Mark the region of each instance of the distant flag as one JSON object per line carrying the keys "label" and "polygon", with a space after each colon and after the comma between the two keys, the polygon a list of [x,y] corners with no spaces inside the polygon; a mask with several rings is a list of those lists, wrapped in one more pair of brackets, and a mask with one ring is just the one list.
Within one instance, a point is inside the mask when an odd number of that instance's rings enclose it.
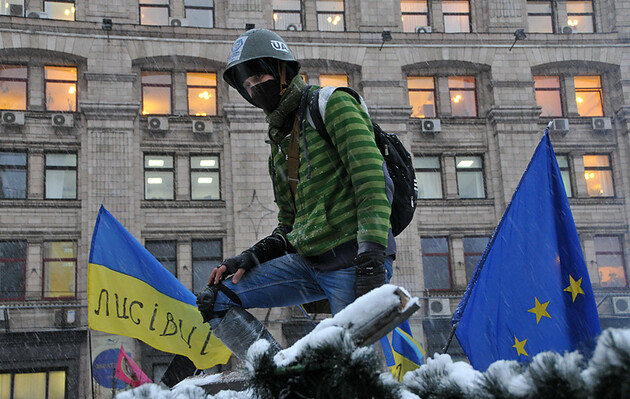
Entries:
{"label": "distant flag", "polygon": [[421,344],[414,339],[407,319],[392,331],[392,342],[391,347],[387,336],[382,338],[381,342],[387,365],[394,376],[398,381],[402,381],[403,377],[407,372],[412,371],[420,367],[424,362],[425,352]]}
{"label": "distant flag", "polygon": [[502,359],[526,362],[539,352],[548,351],[562,352],[589,348],[601,330],[595,300],[580,243],[547,129],[530,162],[502,218],[494,232],[453,318],[453,325],[457,323],[455,334],[474,368],[483,371],[494,361]]}
{"label": "distant flag", "polygon": [[152,381],[131,358],[124,350],[122,344],[121,346],[117,363],[116,372],[115,377],[136,388],[137,387],[146,383],[151,383]]}
{"label": "distant flag", "polygon": [[206,369],[218,364],[225,364],[231,355],[230,351],[215,337],[209,325],[202,322],[202,318],[197,308],[195,295],[153,257],[102,205],[95,224],[90,252],[88,270],[88,322],[91,329],[140,339],[158,350],[187,356],[199,369]]}

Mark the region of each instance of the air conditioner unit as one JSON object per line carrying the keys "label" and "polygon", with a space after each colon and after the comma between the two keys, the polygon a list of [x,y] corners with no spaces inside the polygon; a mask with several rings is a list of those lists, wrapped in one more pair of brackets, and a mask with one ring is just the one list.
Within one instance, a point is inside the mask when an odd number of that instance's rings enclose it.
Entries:
{"label": "air conditioner unit", "polygon": [[179,18],[169,18],[169,25],[175,27],[183,27],[188,26],[188,21],[187,19]]}
{"label": "air conditioner unit", "polygon": [[419,34],[422,33],[430,33],[432,32],[432,28],[429,26],[419,26],[415,28],[415,32]]}
{"label": "air conditioner unit", "polygon": [[45,12],[41,11],[37,11],[27,10],[26,14],[27,18],[40,19],[50,19],[50,15]]}
{"label": "air conditioner unit", "polygon": [[24,112],[20,111],[5,111],[1,113],[0,124],[7,125],[25,125],[25,119]]}
{"label": "air conditioner unit", "polygon": [[577,26],[574,26],[566,25],[561,27],[561,33],[566,34],[570,34],[577,33]]}
{"label": "air conditioner unit", "polygon": [[569,129],[569,124],[568,119],[553,119],[551,124],[550,131],[564,134],[568,133]]}
{"label": "air conditioner unit", "polygon": [[451,316],[450,301],[448,298],[429,298],[428,303],[428,308],[429,316]]}
{"label": "air conditioner unit", "polygon": [[615,314],[630,314],[630,297],[612,297],[613,310]]}
{"label": "air conditioner unit", "polygon": [[51,122],[52,126],[56,127],[60,127],[69,128],[74,127],[74,116],[71,114],[59,113],[57,114],[53,114],[51,117]]}
{"label": "air conditioner unit", "polygon": [[149,117],[148,120],[148,129],[152,131],[164,131],[168,130],[169,126],[168,118],[166,117]]}
{"label": "air conditioner unit", "polygon": [[612,123],[611,118],[607,117],[594,117],[596,118],[592,118],[592,130],[600,132],[604,132],[608,131],[612,129]]}
{"label": "air conditioner unit", "polygon": [[194,133],[210,133],[212,130],[212,122],[208,120],[193,120],[192,127],[193,134]]}
{"label": "air conditioner unit", "polygon": [[9,4],[9,15],[11,16],[15,16],[22,17],[24,14],[24,9],[22,4]]}
{"label": "air conditioner unit", "polygon": [[302,24],[288,24],[286,28],[286,30],[291,31],[302,31]]}
{"label": "air conditioner unit", "polygon": [[441,132],[441,121],[438,119],[424,119],[423,118],[421,127],[422,125],[421,131],[424,133],[437,133]]}
{"label": "air conditioner unit", "polygon": [[54,315],[54,325],[59,328],[67,328],[74,327],[78,324],[78,320],[76,316],[76,310],[72,309],[62,309],[58,310],[55,310]]}

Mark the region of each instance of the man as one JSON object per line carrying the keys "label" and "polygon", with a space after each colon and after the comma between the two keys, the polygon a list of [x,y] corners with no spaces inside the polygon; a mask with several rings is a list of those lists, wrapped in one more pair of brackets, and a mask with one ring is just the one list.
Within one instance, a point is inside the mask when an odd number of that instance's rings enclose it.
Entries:
{"label": "man", "polygon": [[243,309],[288,306],[328,299],[334,315],[359,296],[385,283],[390,276],[395,245],[389,224],[390,213],[391,187],[386,187],[386,171],[383,158],[375,143],[371,122],[365,109],[347,92],[333,90],[326,103],[324,119],[330,138],[330,144],[305,118],[300,105],[308,87],[298,73],[300,66],[282,38],[269,30],[253,29],[240,36],[234,43],[223,78],[249,102],[265,112],[269,128],[267,142],[271,145],[270,172],[278,209],[278,226],[270,235],[239,255],[227,259],[211,273],[207,287],[196,300],[205,322],[209,321],[217,337],[238,357],[243,359],[250,345],[262,337],[277,345],[261,323]]}

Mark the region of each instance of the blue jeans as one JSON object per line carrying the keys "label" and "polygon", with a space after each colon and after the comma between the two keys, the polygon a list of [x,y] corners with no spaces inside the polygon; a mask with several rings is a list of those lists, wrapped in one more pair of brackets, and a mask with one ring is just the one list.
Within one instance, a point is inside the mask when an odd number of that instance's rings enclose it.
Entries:
{"label": "blue jeans", "polygon": [[[321,272],[311,268],[299,254],[289,254],[261,264],[247,272],[237,284],[233,284],[229,278],[222,283],[237,295],[241,301],[244,308],[266,308],[298,305],[325,299],[329,300],[334,315],[355,300],[354,289],[355,271],[353,266],[333,271]],[[233,302],[223,293],[219,291],[214,307],[215,311],[223,311],[238,305]],[[386,272],[386,282],[392,277],[392,259],[388,257],[384,265]],[[221,319],[214,319],[210,321],[211,328],[216,328]]]}

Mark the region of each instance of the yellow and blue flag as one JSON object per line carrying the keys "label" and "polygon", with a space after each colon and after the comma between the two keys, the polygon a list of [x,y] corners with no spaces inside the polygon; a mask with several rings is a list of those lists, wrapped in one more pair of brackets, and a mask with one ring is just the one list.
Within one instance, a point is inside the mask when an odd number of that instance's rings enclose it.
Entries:
{"label": "yellow and blue flag", "polygon": [[474,368],[484,372],[492,362],[502,359],[527,362],[539,352],[548,351],[562,352],[580,349],[588,350],[601,330],[595,301],[585,261],[559,169],[547,129],[532,158],[506,210],[494,232],[453,318],[456,336]]}
{"label": "yellow and blue flag", "polygon": [[392,342],[390,347],[387,336],[382,338],[381,342],[387,365],[396,379],[400,382],[405,374],[418,368],[424,363],[425,352],[421,344],[414,339],[411,330],[409,323],[406,319],[405,321],[395,328],[392,332]]}
{"label": "yellow and blue flag", "polygon": [[153,257],[105,208],[101,205],[93,233],[88,266],[88,319],[90,328],[109,333],[136,338],[161,351],[178,354],[188,357],[198,369],[204,369],[228,362],[231,353],[214,335],[209,325],[203,322],[200,314],[197,309],[195,295]]}

